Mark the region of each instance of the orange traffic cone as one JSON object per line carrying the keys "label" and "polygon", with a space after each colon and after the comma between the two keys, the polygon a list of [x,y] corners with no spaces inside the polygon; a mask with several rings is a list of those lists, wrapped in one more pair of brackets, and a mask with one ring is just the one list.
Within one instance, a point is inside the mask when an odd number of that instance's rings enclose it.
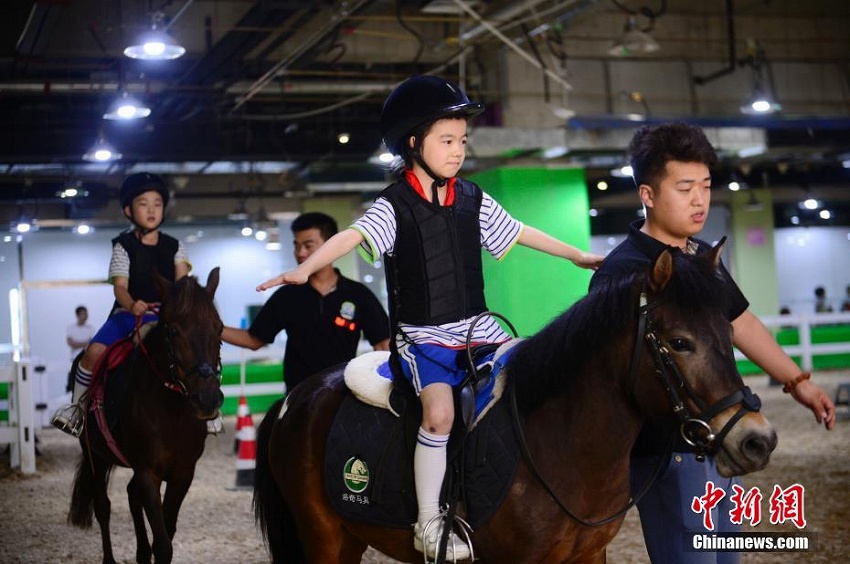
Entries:
{"label": "orange traffic cone", "polygon": [[239,397],[236,425],[234,436],[234,454],[239,453],[240,433],[241,429],[245,426],[246,422],[251,420],[249,408],[245,397],[244,395]]}
{"label": "orange traffic cone", "polygon": [[250,414],[245,416],[242,428],[239,432],[239,442],[238,455],[236,463],[237,470],[235,484],[236,489],[249,488],[253,488],[256,463],[256,432]]}

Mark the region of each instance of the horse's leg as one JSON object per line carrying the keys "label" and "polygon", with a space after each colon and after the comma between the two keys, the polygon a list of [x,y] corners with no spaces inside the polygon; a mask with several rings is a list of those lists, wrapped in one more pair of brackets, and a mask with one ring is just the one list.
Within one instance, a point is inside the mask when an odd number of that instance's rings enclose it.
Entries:
{"label": "horse's leg", "polygon": [[363,554],[366,550],[368,546],[367,544],[347,531],[343,530],[343,535],[341,547],[340,546],[338,564],[360,564]]}
{"label": "horse's leg", "polygon": [[137,472],[137,490],[140,495],[142,504],[152,533],[152,549],[154,560],[157,564],[167,564],[171,562],[173,554],[173,550],[163,515],[162,500],[160,494],[160,489],[162,482],[161,478],[153,475],[149,470],[141,473]]}
{"label": "horse's leg", "polygon": [[173,540],[176,530],[176,524],[181,505],[187,494],[192,482],[193,477],[191,474],[188,479],[184,478],[179,479],[173,478],[169,480],[164,495],[162,507],[165,526],[169,539]]}
{"label": "horse's leg", "polygon": [[147,563],[151,561],[151,549],[144,520],[143,505],[143,495],[140,489],[139,483],[136,475],[134,475],[127,485],[127,490],[130,512],[132,517],[137,544],[136,553],[136,561],[139,563]]}
{"label": "horse's leg", "polygon": [[[100,527],[103,553],[103,564],[115,564],[111,541],[110,528],[111,504],[107,490],[109,475],[112,464],[94,454],[90,461],[94,470],[93,477],[93,508],[95,517]],[[88,463],[89,459],[83,462]]]}

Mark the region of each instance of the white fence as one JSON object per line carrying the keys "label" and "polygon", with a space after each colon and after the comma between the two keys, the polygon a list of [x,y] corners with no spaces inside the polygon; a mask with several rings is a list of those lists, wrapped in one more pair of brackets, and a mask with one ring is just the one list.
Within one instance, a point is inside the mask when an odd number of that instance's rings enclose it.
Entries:
{"label": "white fence", "polygon": [[[24,359],[0,365],[0,383],[8,383],[8,410],[9,418],[8,425],[0,425],[0,444],[10,444],[10,466],[14,468],[19,467],[24,474],[35,473],[35,441],[34,408],[31,367]],[[0,352],[14,352],[10,347],[3,345]]]}
{"label": "white fence", "polygon": [[[769,328],[782,328],[797,327],[800,341],[798,345],[782,345],[783,350],[790,356],[799,356],[801,360],[800,364],[803,370],[810,371],[813,367],[813,356],[821,355],[850,353],[850,341],[842,342],[812,344],[812,327],[822,325],[845,324],[850,326],[850,312],[830,313],[782,315],[760,317],[761,321]],[[736,348],[735,353],[736,360],[743,360],[747,358]]]}

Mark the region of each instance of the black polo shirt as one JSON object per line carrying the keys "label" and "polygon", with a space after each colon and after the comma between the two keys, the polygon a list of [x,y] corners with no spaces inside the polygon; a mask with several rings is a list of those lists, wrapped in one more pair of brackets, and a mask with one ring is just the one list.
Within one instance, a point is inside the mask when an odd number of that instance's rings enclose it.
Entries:
{"label": "black polo shirt", "polygon": [[[678,248],[672,247],[640,231],[645,220],[638,220],[630,224],[628,237],[609,253],[590,281],[590,291],[607,281],[628,276],[633,273],[648,270],[665,249],[671,249],[675,252],[682,252]],[[661,420],[657,419],[647,420],[638,436],[632,451],[632,456],[647,456],[663,453],[670,435],[677,423],[673,418]],[[721,262],[720,269],[728,290],[727,310],[726,315],[731,323],[747,310],[750,304]],[[689,238],[689,243],[696,246],[696,254],[701,254],[711,249],[711,245],[699,239]],[[693,452],[692,448],[687,445],[676,431],[677,440],[674,445],[674,452]]]}
{"label": "black polo shirt", "polygon": [[272,343],[281,330],[288,332],[283,365],[284,378],[289,390],[313,374],[336,364],[347,361],[354,357],[362,334],[373,345],[389,337],[389,320],[381,304],[372,292],[363,284],[341,276],[338,270],[339,279],[335,290],[323,296],[310,284],[283,286],[276,291],[261,308],[248,330],[253,336],[266,343]]}

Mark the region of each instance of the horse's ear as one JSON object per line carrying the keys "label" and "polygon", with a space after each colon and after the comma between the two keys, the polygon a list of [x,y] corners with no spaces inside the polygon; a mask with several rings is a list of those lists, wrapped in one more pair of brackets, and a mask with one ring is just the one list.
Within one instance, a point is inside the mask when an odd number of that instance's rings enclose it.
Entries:
{"label": "horse's ear", "polygon": [[167,300],[172,283],[164,277],[154,268],[152,271],[152,279],[157,292],[163,302]]}
{"label": "horse's ear", "polygon": [[661,291],[668,283],[672,277],[673,269],[673,262],[672,255],[669,249],[665,249],[656,260],[652,268],[649,279],[650,290],[655,293]]}
{"label": "horse's ear", "polygon": [[220,267],[215,267],[209,273],[206,285],[206,290],[210,297],[210,298],[214,298],[215,293],[217,289],[219,282]]}
{"label": "horse's ear", "polygon": [[723,236],[715,246],[711,250],[707,252],[704,256],[712,265],[715,270],[719,270],[720,267],[722,251],[726,241],[726,236]]}

